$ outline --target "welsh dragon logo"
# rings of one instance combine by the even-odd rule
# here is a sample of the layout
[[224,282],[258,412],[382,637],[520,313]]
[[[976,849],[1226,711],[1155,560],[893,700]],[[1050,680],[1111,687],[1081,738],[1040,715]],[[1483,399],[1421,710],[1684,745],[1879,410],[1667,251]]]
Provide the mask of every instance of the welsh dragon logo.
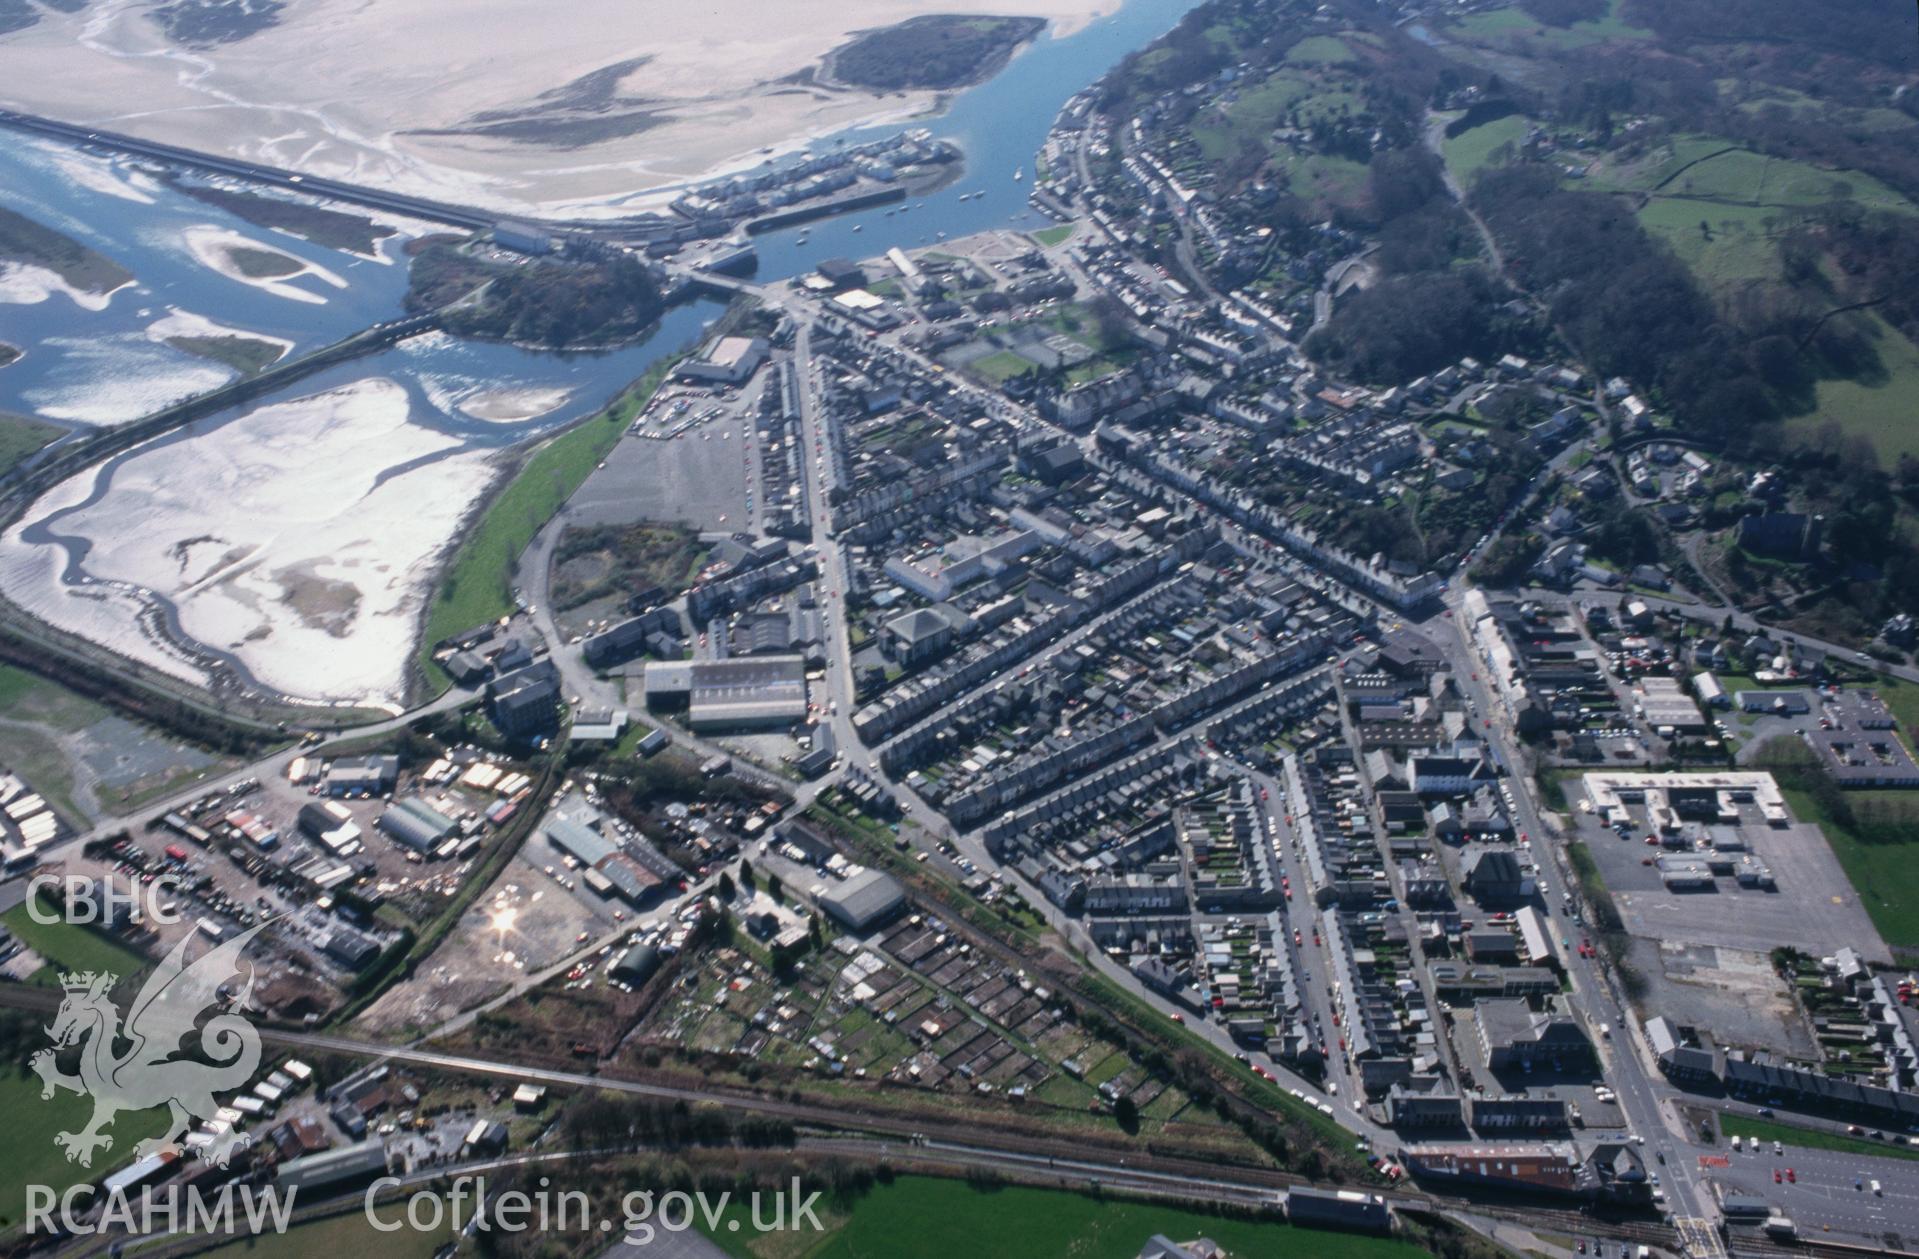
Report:
[[[264,922],[188,963],[185,956],[194,932],[185,935],[148,979],[128,1009],[124,1026],[110,995],[119,977],[107,971],[63,974],[64,997],[47,1032],[54,1046],[34,1054],[29,1067],[43,1079],[42,1100],[53,1098],[56,1089],[67,1089],[94,1100],[92,1118],[82,1131],[58,1133],[56,1140],[69,1160],[90,1167],[97,1151],[111,1149],[114,1139],[106,1130],[119,1112],[168,1107],[171,1119],[166,1132],[137,1146],[138,1157],[173,1148],[194,1121],[211,1119],[219,1106],[213,1094],[241,1087],[259,1067],[261,1052],[258,1030],[234,1011],[244,1006],[254,978],[249,964],[244,985],[228,1011],[200,1021],[202,1015],[220,1004],[222,985],[241,971],[241,953]],[[232,1132],[202,1151],[205,1158],[223,1167],[245,1138]],[[66,1074],[57,1063],[60,1051],[79,1048],[78,1074]],[[187,1036],[195,1035],[206,1062],[180,1056]]]

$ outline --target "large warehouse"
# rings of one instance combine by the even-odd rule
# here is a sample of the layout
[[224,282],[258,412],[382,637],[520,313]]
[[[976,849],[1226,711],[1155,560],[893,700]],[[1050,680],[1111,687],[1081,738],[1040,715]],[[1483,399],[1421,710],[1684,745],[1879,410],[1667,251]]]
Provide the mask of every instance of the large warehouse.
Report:
[[854,874],[819,894],[818,903],[823,910],[849,930],[863,932],[888,920],[901,909],[905,902],[905,890],[895,879],[879,871],[868,869]]
[[678,374],[689,379],[735,384],[750,378],[767,357],[769,346],[765,338],[729,336],[718,339],[705,357],[683,361]]
[[554,847],[582,865],[582,884],[603,898],[620,897],[636,906],[661,885],[664,878],[677,874],[667,860],[641,843],[631,851],[586,821],[555,812],[546,818],[539,829]]
[[783,655],[700,661],[650,662],[645,667],[645,686],[648,708],[669,709],[686,708],[690,728],[699,731],[735,730],[790,725],[806,717],[806,690],[803,656]]
[[397,842],[406,847],[422,853],[430,852],[458,830],[457,823],[416,796],[394,802],[381,815],[375,824]]

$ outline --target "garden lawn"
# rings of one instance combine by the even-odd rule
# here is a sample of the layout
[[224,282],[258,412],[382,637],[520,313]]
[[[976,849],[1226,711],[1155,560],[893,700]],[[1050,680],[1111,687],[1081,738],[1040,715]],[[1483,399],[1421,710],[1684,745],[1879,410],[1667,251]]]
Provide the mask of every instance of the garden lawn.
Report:
[[974,372],[996,385],[1033,370],[1037,366],[1033,362],[1010,350],[1001,350],[974,361],[972,365]]

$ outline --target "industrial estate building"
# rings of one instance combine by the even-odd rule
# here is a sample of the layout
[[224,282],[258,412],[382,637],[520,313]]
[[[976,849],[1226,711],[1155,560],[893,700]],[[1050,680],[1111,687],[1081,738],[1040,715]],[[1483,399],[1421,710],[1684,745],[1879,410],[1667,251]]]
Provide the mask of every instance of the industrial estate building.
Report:
[[648,707],[669,710],[685,707],[689,727],[705,732],[789,725],[805,719],[807,708],[804,658],[798,655],[741,657],[717,660],[648,662],[643,673]]

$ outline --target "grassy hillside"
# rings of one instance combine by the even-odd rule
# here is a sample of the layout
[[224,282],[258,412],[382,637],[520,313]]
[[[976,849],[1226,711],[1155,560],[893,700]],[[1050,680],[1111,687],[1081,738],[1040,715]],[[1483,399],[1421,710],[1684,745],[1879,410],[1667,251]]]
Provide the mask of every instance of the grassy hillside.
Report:
[[1510,114],[1472,128],[1444,141],[1443,152],[1446,163],[1463,186],[1469,186],[1474,176],[1492,161],[1494,153],[1510,146],[1510,151],[1516,152],[1523,143],[1534,121],[1524,115]]

